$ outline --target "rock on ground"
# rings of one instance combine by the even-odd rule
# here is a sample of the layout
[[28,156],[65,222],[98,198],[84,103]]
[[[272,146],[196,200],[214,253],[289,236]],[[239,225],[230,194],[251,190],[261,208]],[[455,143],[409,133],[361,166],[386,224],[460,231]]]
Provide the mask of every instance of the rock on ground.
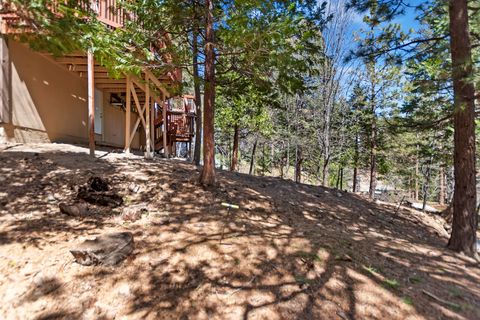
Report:
[[71,204],[63,203],[59,203],[59,208],[61,212],[70,216],[80,217],[84,216],[88,216],[90,212],[89,213],[88,205],[85,203],[75,203]]
[[141,219],[142,215],[143,214],[148,212],[146,205],[142,204],[138,205],[137,205],[126,207],[124,208],[122,214],[122,220],[127,221],[131,221],[133,222],[138,220]]
[[77,263],[88,266],[91,265],[96,265],[100,264],[112,266],[117,264],[128,256],[133,250],[134,246],[133,235],[129,232],[119,232],[117,233],[111,233],[99,236],[92,240],[86,240],[75,248],[70,250]]

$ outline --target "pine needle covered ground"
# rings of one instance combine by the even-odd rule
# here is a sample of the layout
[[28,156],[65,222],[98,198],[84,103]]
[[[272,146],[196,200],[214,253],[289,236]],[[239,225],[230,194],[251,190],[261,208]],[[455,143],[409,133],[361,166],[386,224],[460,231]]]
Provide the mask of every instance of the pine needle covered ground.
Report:
[[[11,146],[0,151],[0,319],[347,319],[480,319],[480,270],[478,262],[445,249],[447,235],[438,219],[422,213],[403,208],[395,215],[395,207],[370,202],[358,196],[330,189],[293,183],[276,178],[264,178],[220,171],[218,188],[205,189],[197,185],[198,170],[190,164],[173,160],[146,161],[139,157],[128,159],[114,153],[97,152],[100,159],[90,159],[85,148],[67,145],[44,144]],[[88,267],[75,263],[69,249],[82,241],[110,231],[130,231],[134,234],[135,248],[133,253],[117,267],[96,266]],[[124,201],[123,207],[113,209],[92,205],[88,217],[73,217],[61,213],[58,204],[75,198],[75,189],[94,175],[106,178]],[[121,216],[123,209],[140,204],[147,209],[138,221],[125,221]],[[236,204],[240,209],[227,209],[222,203]]]

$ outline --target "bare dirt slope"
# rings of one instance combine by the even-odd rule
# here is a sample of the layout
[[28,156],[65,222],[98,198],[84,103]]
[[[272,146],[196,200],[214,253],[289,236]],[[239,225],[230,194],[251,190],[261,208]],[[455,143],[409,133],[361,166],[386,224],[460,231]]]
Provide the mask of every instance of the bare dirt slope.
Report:
[[[394,208],[369,202],[357,196],[325,188],[296,184],[275,178],[262,178],[226,172],[218,173],[219,186],[215,189],[204,189],[196,184],[198,169],[181,161],[163,160],[145,161],[138,157],[126,159],[112,152],[99,159],[89,159],[86,148],[51,144],[47,145],[22,145],[0,150],[0,319],[431,319],[480,319],[480,267],[475,261],[444,249],[447,240],[445,232],[433,218],[418,212],[402,209],[395,215]],[[118,217],[122,209],[92,208],[93,213],[88,218],[75,218],[59,213],[58,202],[75,197],[74,186],[85,183],[93,174],[108,178],[116,191],[124,197],[124,208],[144,202],[149,210],[139,221],[128,223]],[[69,249],[82,241],[109,231],[131,231],[136,239],[134,253],[118,267],[88,267],[75,263]],[[238,204],[241,209],[228,211],[221,202]],[[138,194],[128,190],[132,183],[139,188]],[[424,290],[437,298],[426,295]]]

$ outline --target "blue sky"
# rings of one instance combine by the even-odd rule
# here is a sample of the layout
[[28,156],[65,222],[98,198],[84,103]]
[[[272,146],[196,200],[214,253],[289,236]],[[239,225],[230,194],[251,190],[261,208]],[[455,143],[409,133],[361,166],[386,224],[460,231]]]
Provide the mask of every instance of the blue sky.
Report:
[[[400,16],[396,18],[393,22],[400,24],[405,32],[412,28],[418,30],[420,24],[414,19],[419,13],[413,8],[406,8],[405,15]],[[359,31],[363,27],[366,25],[363,22],[363,14],[355,13],[353,17],[354,17],[352,27],[353,30]],[[426,2],[424,1],[413,0],[405,2],[411,6],[415,6]]]

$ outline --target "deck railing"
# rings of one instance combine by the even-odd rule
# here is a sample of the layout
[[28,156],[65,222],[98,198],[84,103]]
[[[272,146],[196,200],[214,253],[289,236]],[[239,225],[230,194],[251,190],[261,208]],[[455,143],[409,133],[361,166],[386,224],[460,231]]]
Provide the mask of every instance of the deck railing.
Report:
[[116,0],[91,0],[91,7],[97,15],[97,19],[102,22],[109,26],[116,28],[121,28],[124,24],[126,15],[124,9],[120,7]]
[[[111,28],[122,28],[127,17],[126,11],[121,7],[118,0],[83,0],[75,2],[75,6],[79,6],[83,10],[93,12],[97,15],[97,19],[106,25]],[[0,20],[4,28],[1,33],[11,33],[24,32],[26,28],[18,29],[16,28],[15,24],[22,20],[22,16],[17,15],[17,7],[6,0],[0,7]],[[66,0],[55,0],[46,5],[55,13],[59,15],[58,5],[63,2],[68,3]]]

